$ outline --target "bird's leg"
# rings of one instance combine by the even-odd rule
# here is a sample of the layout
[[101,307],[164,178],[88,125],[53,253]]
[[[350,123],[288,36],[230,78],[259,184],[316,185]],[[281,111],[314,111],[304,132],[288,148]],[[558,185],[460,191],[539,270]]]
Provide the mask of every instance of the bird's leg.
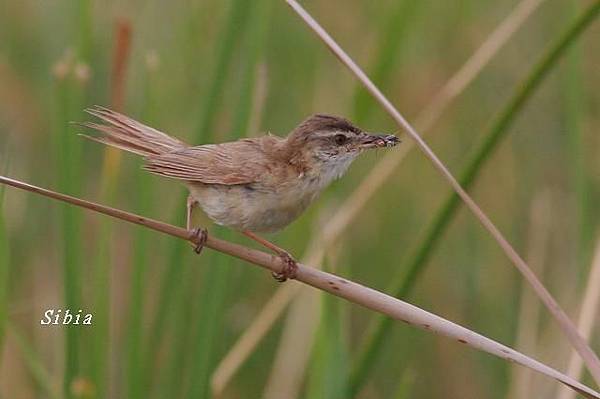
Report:
[[186,229],[189,230],[191,229],[191,222],[193,210],[197,205],[198,203],[190,196],[192,195],[188,195],[186,203]]
[[272,274],[275,279],[279,282],[285,282],[288,278],[295,279],[298,266],[297,263],[291,255],[290,253],[267,240],[249,231],[242,231],[243,234],[267,248],[277,254],[283,261],[285,265],[284,269],[280,273],[273,272]]
[[[195,245],[194,250],[197,254],[200,254],[206,242],[207,238],[207,230],[202,228],[193,228],[194,237],[193,235]],[[193,210],[197,205],[199,203],[190,196],[189,195],[187,199],[186,210],[186,229],[189,230],[191,229],[191,222]]]

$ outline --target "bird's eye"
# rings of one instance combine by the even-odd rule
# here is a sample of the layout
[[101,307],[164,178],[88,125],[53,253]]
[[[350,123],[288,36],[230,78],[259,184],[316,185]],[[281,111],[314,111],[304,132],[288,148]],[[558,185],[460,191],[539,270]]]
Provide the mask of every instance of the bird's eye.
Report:
[[334,140],[337,145],[342,145],[346,143],[347,141],[347,137],[343,134],[337,134],[334,136]]

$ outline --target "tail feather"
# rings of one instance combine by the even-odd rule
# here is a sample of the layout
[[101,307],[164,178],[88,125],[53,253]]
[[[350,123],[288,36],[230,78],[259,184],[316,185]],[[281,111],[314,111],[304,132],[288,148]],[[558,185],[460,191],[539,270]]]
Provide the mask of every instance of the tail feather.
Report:
[[98,131],[103,134],[99,136],[93,136],[81,135],[92,140],[127,151],[146,157],[153,155],[159,155],[189,146],[187,144],[166,134],[134,120],[126,116],[106,108],[98,106],[86,109],[86,112],[102,120],[105,124],[101,124],[90,122],[78,123],[81,125]]

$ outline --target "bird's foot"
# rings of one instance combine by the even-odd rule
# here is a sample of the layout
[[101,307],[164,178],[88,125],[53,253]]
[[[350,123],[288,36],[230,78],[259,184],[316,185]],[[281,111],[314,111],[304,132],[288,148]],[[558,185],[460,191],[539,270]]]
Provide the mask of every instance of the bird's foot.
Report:
[[295,279],[298,267],[297,263],[291,255],[285,250],[250,231],[244,230],[242,233],[276,254],[280,257],[283,262],[283,267],[281,271],[272,273],[273,277],[279,282],[285,282],[288,278]]
[[203,248],[206,243],[208,236],[208,234],[207,229],[203,228],[194,228],[190,240],[192,242],[195,244],[194,251],[196,254],[200,254]]
[[275,280],[279,282],[284,282],[288,279],[295,279],[298,267],[296,260],[287,252],[282,251],[278,254],[284,263],[284,267],[281,272],[273,272],[272,275]]

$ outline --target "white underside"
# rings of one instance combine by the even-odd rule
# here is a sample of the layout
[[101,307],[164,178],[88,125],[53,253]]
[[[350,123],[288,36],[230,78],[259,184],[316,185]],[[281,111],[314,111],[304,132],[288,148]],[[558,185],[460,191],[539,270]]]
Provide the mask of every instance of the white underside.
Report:
[[246,230],[256,232],[272,232],[282,229],[296,219],[310,204],[327,185],[344,174],[355,157],[350,155],[340,160],[334,165],[322,168],[323,173],[314,173],[310,175],[299,175],[297,180],[274,188],[261,187],[258,182],[251,185],[234,185],[230,186],[222,185],[195,183],[188,185],[191,195],[199,204],[204,211],[215,223],[241,230]]

